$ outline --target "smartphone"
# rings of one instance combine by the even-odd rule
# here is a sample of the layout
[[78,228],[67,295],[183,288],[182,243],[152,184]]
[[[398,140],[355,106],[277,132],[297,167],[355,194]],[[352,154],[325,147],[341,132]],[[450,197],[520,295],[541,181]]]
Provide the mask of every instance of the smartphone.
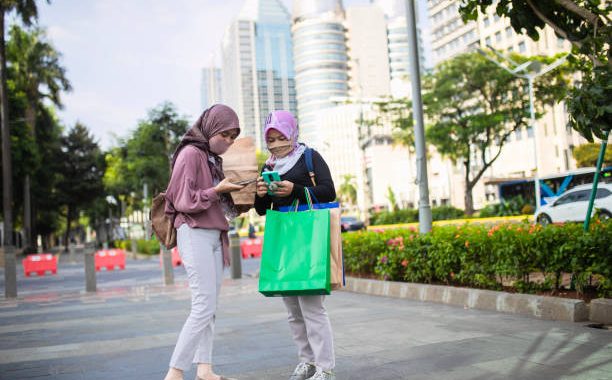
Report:
[[257,181],[257,177],[249,179],[248,179],[235,182],[231,182],[234,184],[239,185],[247,185],[251,183],[253,183]]
[[[262,176],[268,187],[269,188],[271,183],[274,182],[280,182],[281,180],[279,173],[275,171],[265,171],[267,172],[262,172]],[[270,195],[274,195],[274,192],[270,191],[270,188],[268,191],[269,196]]]

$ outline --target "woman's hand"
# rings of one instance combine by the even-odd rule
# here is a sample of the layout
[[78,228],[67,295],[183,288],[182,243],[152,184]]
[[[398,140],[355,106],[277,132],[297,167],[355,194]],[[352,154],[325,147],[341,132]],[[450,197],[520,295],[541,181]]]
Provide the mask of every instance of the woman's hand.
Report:
[[225,178],[219,183],[214,187],[215,191],[219,194],[232,192],[241,190],[241,189],[245,187],[247,185],[238,185],[233,183],[227,178]]
[[256,192],[257,196],[261,198],[265,196],[267,193],[268,188],[264,180],[263,181],[263,177],[259,176],[256,183]]
[[276,190],[273,191],[275,196],[282,197],[288,197],[292,193],[294,185],[292,182],[286,180],[278,182],[274,182],[277,186]]

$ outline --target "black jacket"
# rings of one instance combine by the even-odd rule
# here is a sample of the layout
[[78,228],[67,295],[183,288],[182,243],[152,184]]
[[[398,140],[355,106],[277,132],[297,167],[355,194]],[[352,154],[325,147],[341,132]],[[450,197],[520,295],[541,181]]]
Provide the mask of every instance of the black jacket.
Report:
[[[279,207],[290,206],[297,197],[301,205],[306,203],[304,188],[308,187],[319,202],[331,202],[335,200],[336,196],[334,185],[328,165],[317,151],[313,150],[312,155],[313,163],[313,167],[315,174],[315,179],[317,186],[313,186],[312,182],[307,169],[305,158],[305,154],[303,154],[293,168],[283,175],[281,175],[281,180],[291,181],[294,185],[291,195],[287,197],[278,197],[267,194],[263,197],[256,196],[254,205],[256,210],[259,215],[265,215],[266,211],[272,205],[273,209],[278,210]],[[261,172],[273,170],[265,165]]]

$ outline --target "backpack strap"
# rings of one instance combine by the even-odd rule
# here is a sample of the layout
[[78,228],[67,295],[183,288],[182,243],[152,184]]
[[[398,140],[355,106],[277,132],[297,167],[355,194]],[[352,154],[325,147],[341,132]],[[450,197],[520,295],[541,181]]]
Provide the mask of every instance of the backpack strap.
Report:
[[313,184],[313,186],[316,186],[315,175],[312,157],[313,149],[311,148],[307,148],[304,153],[305,157],[306,166],[308,171],[308,173]]

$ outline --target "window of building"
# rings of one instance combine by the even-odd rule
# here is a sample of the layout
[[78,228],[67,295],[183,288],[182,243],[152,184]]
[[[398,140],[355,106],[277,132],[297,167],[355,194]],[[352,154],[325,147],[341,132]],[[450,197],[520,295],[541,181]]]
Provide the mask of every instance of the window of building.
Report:
[[526,51],[526,45],[524,41],[518,44],[518,48],[520,53],[525,53]]
[[502,38],[501,31],[500,33],[499,31],[495,33],[495,36],[496,42],[501,42]]
[[507,38],[511,38],[512,37],[512,33],[513,33],[512,27],[507,27],[505,30]]
[[485,40],[485,44],[489,46],[490,46],[492,41],[491,38],[492,37],[487,37]]
[[487,16],[485,16],[483,22],[484,22],[484,26],[486,27],[490,26],[490,18]]
[[528,127],[527,130],[527,134],[528,138],[530,138],[534,137],[534,131],[532,127]]

